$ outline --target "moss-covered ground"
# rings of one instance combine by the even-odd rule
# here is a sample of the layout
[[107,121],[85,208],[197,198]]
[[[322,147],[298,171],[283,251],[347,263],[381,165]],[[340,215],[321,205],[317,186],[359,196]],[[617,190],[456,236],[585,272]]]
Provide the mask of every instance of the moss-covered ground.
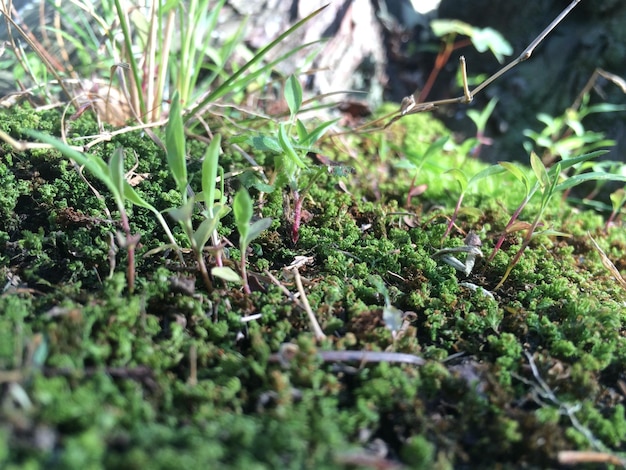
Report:
[[[617,458],[625,455],[626,334],[626,293],[604,266],[587,233],[592,235],[619,269],[626,269],[626,236],[621,225],[605,230],[602,215],[570,206],[557,195],[544,216],[544,225],[572,236],[537,235],[502,287],[494,290],[522,240],[522,232],[511,233],[491,263],[480,257],[468,277],[433,256],[439,248],[461,246],[467,233],[475,231],[487,256],[523,196],[522,184],[502,174],[484,180],[468,192],[454,230],[442,240],[460,190],[447,169],[458,168],[470,176],[484,167],[453,145],[418,172],[396,166],[408,152],[420,152],[447,131],[426,114],[401,121],[384,132],[344,136],[326,149],[332,157],[355,171],[344,176],[324,175],[307,193],[298,243],[294,245],[284,207],[289,194],[278,189],[264,196],[256,214],[274,218],[273,226],[252,243],[248,255],[252,294],[246,296],[239,285],[214,279],[215,289],[207,291],[194,269],[182,266],[171,251],[151,251],[168,243],[163,231],[149,211],[128,207],[131,230],[141,235],[137,263],[137,287],[132,295],[126,290],[126,251],[111,252],[120,217],[105,188],[86,173],[94,192],[72,163],[50,149],[17,152],[4,143],[0,151],[0,467],[6,469],[160,469],[537,468],[557,468],[559,452],[590,450]],[[161,150],[144,134],[124,134],[95,149],[107,158],[118,145],[127,149],[127,168],[144,177],[136,189],[161,211],[181,203]],[[1,129],[20,139],[28,128],[58,133],[58,113],[13,109],[1,116]],[[301,255],[307,258],[299,269],[309,304],[327,338],[316,341],[305,312],[285,292],[297,293],[296,284],[285,268]],[[364,355],[361,361],[343,361],[329,351],[381,351],[409,354],[426,360],[415,364]],[[218,230],[233,245],[225,247],[226,264],[238,270],[237,230],[231,213]],[[248,164],[225,145],[224,170],[245,170]],[[73,124],[72,136],[95,134],[97,129],[89,118]],[[199,172],[203,146],[192,141],[190,172]],[[226,181],[228,199],[250,173]],[[539,207],[538,198],[523,212],[520,220],[530,222]],[[425,190],[406,202],[412,179]],[[403,326],[394,329],[389,313],[403,313]]]

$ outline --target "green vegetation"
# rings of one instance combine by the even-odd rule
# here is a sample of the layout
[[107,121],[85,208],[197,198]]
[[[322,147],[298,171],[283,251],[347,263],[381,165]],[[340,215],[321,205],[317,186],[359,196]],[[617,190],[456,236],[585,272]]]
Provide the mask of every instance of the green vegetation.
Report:
[[[505,162],[490,166],[472,157],[471,150],[482,138],[495,101],[481,114],[474,114],[478,138],[459,143],[429,114],[412,114],[379,132],[339,134],[335,119],[304,116],[304,95],[296,75],[278,79],[286,105],[283,115],[250,118],[236,99],[246,96],[248,85],[269,73],[276,62],[263,62],[269,46],[239,68],[228,60],[237,43],[229,40],[219,49],[207,39],[173,52],[196,58],[206,52],[213,60],[211,98],[201,92],[203,73],[176,74],[166,120],[160,126],[102,130],[101,114],[85,110],[68,122],[60,111],[32,109],[27,103],[2,112],[0,228],[0,467],[10,469],[136,469],[213,468],[293,469],[518,467],[552,468],[586,450],[599,461],[622,465],[625,454],[626,283],[619,274],[625,267],[626,236],[622,230],[623,188],[592,208],[571,200],[569,190],[581,184],[623,183],[622,164],[596,161],[606,143],[600,135],[571,144],[572,136],[554,132],[531,136],[548,154],[529,153],[530,166]],[[214,26],[217,17],[203,9],[204,2],[193,2],[188,14]],[[207,111],[207,106],[226,96],[234,102],[220,116]],[[559,139],[566,139],[570,154],[556,162],[548,161],[559,148]],[[155,14],[160,23],[175,11],[179,22],[183,3]],[[129,24],[121,26],[126,42],[143,39]],[[139,116],[149,107],[147,100],[131,114]],[[586,109],[617,111],[611,106]]]

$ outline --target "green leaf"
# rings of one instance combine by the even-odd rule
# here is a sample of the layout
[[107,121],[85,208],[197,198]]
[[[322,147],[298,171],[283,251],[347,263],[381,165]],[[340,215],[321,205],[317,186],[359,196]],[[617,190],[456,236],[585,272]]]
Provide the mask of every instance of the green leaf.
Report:
[[[233,74],[223,83],[215,89],[199,102],[195,106],[188,115],[188,119],[195,115],[199,110],[204,108],[207,104],[215,101],[226,94],[235,89],[241,89],[243,85],[260,73],[265,73],[277,64],[271,63],[267,64],[258,71],[242,78],[243,74],[258,62],[274,48],[281,43],[328,6],[328,3],[299,21],[255,54],[253,58]],[[296,48],[285,55],[278,58],[275,62],[281,62],[287,55],[295,53],[302,48],[309,46],[306,44]]]
[[195,202],[193,198],[189,198],[182,206],[175,208],[170,208],[167,212],[172,218],[174,220],[177,222],[183,223],[183,225],[190,224],[192,219],[194,207]]
[[257,135],[259,136],[254,136],[250,139],[248,139],[249,144],[252,145],[255,150],[266,151],[272,151],[276,153],[281,153],[282,149],[278,139],[264,135]]
[[253,203],[247,190],[242,187],[235,195],[233,203],[233,211],[236,223],[240,236],[241,244],[244,245],[248,236],[250,223],[253,213]]
[[205,200],[205,206],[209,211],[210,215],[214,216],[212,209],[215,203],[217,188],[216,190],[218,168],[220,152],[221,134],[215,134],[205,153],[204,160],[202,166],[202,190]]
[[125,181],[124,172],[124,152],[122,148],[118,147],[113,153],[108,166],[110,175],[113,183],[116,188],[116,194],[123,198],[124,192],[124,185]]
[[499,162],[500,167],[501,166],[510,173],[517,179],[524,184],[526,192],[526,197],[528,197],[530,190],[530,182],[528,178],[524,172],[515,163],[509,162]]
[[489,118],[493,112],[498,101],[498,99],[494,97],[489,102],[485,108],[479,112],[477,110],[471,109],[467,111],[467,114],[472,120],[476,126],[479,132],[484,132]]
[[[585,154],[575,157],[568,158],[560,162],[562,170],[565,170],[579,163],[591,160],[605,154],[609,152],[606,150],[599,150]],[[553,166],[549,171],[550,176],[553,177],[555,174]]]
[[40,141],[51,145],[59,151],[66,157],[72,159],[80,165],[85,167],[92,175],[102,181],[114,195],[117,188],[110,175],[110,170],[106,163],[101,158],[87,154],[82,153],[71,147],[55,137],[40,132],[27,130],[25,133]]
[[309,133],[305,139],[301,139],[300,143],[305,147],[310,147],[314,144],[325,134],[328,129],[338,122],[338,119],[334,119],[323,123],[318,126]]
[[613,212],[617,213],[626,202],[626,192],[623,187],[611,193],[610,198],[612,204]]
[[195,246],[200,251],[205,245],[209,239],[212,233],[216,230],[218,222],[218,217],[210,217],[204,219],[192,236]]
[[[559,179],[560,178],[556,177],[551,180],[547,180],[549,184],[547,192],[544,192],[542,201],[541,205],[542,211],[546,207],[556,190]],[[558,175],[561,171],[561,167],[559,162],[554,166],[556,167],[555,172]],[[544,169],[545,171],[545,166]],[[547,178],[547,173],[546,176]]]
[[300,119],[296,119],[296,128],[298,136],[299,142],[300,144],[305,145],[305,141],[307,141],[309,134],[305,126]]
[[431,28],[436,36],[440,37],[445,36],[449,34],[459,34],[467,36],[472,36],[474,29],[472,26],[467,23],[457,20],[441,19],[431,20],[430,24]]
[[303,94],[302,89],[300,82],[295,75],[291,74],[285,82],[284,96],[290,111],[292,117],[296,115],[299,111],[301,107],[302,103]]
[[485,52],[489,49],[500,63],[504,62],[505,56],[509,56],[513,53],[513,49],[510,43],[497,31],[488,27],[486,28],[474,28],[471,38],[472,43],[478,52]]
[[564,181],[556,186],[556,191],[562,191],[587,181],[613,181],[626,182],[626,176],[607,173],[605,172],[590,172],[573,176],[568,178]]
[[263,218],[256,221],[249,226],[249,232],[246,238],[246,246],[248,245],[255,239],[265,230],[269,228],[273,222],[271,218]]
[[492,165],[480,171],[471,177],[468,183],[470,185],[480,180],[490,176],[504,172],[506,169],[498,165]]
[[530,161],[532,169],[543,190],[550,186],[550,179],[547,171],[541,160],[536,153],[532,152],[530,157]]
[[278,140],[282,150],[287,158],[291,161],[298,167],[302,169],[307,167],[304,162],[297,154],[292,144],[291,140],[287,134],[286,127],[286,123],[280,123],[279,125]]
[[427,160],[433,154],[442,150],[449,139],[449,135],[447,135],[442,137],[431,143],[425,152],[423,156],[423,161]]
[[213,267],[211,270],[211,275],[218,278],[228,282],[233,282],[241,284],[243,282],[241,277],[235,271],[228,267]]
[[461,193],[464,194],[467,189],[468,185],[468,181],[466,176],[465,175],[460,169],[454,168],[449,170],[445,173],[447,173],[453,176],[457,182],[458,182],[461,189]]
[[182,112],[178,92],[176,91],[173,96],[171,102],[172,103],[166,130],[165,142],[167,159],[169,169],[176,183],[178,191],[182,196],[186,200],[187,188],[187,172],[186,163],[185,140]]

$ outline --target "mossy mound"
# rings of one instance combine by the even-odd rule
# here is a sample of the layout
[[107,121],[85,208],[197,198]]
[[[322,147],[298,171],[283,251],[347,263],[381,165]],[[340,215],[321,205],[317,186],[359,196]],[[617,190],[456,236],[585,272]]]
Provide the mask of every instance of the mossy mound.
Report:
[[[436,258],[458,194],[454,179],[444,172],[459,166],[470,175],[485,167],[454,147],[415,174],[393,164],[406,152],[419,152],[447,131],[425,114],[403,121],[386,133],[348,138],[357,160],[341,160],[356,169],[348,176],[323,175],[308,193],[298,244],[293,245],[281,190],[266,195],[258,212],[276,222],[253,243],[248,256],[253,294],[245,296],[238,285],[215,280],[215,290],[207,292],[192,266],[182,266],[172,252],[149,253],[167,242],[154,218],[144,210],[128,207],[133,232],[141,234],[135,294],[126,291],[124,250],[112,253],[119,217],[105,190],[89,178],[92,190],[72,163],[49,150],[18,153],[3,145],[0,165],[3,187],[0,203],[0,269],[5,285],[0,300],[0,375],[1,379],[0,460],[3,468],[114,469],[235,468],[250,469],[556,467],[560,451],[592,449],[620,456],[625,438],[626,294],[603,265],[586,232],[590,232],[618,268],[624,266],[625,231],[614,229],[605,234],[602,218],[556,199],[544,216],[553,229],[574,235],[568,239],[546,233],[535,238],[502,288],[492,293],[521,242],[520,233],[511,233],[491,263],[479,259],[468,277]],[[456,229],[442,243],[447,247],[461,247],[465,234],[474,231],[483,239],[483,252],[489,253],[523,193],[512,177],[500,176],[468,194]],[[160,148],[143,134],[124,135],[96,149],[106,158],[120,144],[137,155],[135,173],[143,175],[136,189],[161,211],[180,203]],[[21,139],[29,127],[58,132],[58,116],[16,109],[3,116],[4,130]],[[306,297],[327,338],[315,341],[305,312],[284,292],[297,293],[293,279],[284,269],[299,255],[307,258],[298,270],[305,282]],[[369,352],[404,353],[424,359],[416,365],[397,360],[376,362]],[[233,216],[225,217],[219,233],[237,241]],[[94,133],[94,124],[87,119],[73,125],[73,135]],[[328,352],[364,351],[362,361],[346,361]],[[246,167],[234,154],[223,159],[227,170]],[[426,189],[406,206],[407,191],[418,183]],[[234,268],[241,252],[231,247],[224,262]],[[199,171],[198,156],[192,154],[189,171]],[[251,176],[227,184],[230,198],[234,187]],[[337,148],[327,148],[334,157],[341,158]]]

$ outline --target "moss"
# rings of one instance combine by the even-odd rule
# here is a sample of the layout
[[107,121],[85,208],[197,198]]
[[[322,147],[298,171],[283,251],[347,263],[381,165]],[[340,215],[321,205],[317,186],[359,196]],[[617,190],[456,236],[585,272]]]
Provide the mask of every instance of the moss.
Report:
[[[137,288],[132,296],[127,291],[123,249],[110,266],[110,239],[119,228],[119,216],[105,189],[91,181],[104,198],[97,197],[72,166],[54,152],[6,153],[0,167],[6,190],[0,200],[0,216],[8,222],[1,235],[0,269],[6,284],[0,299],[0,367],[21,373],[18,383],[27,399],[20,406],[0,407],[0,459],[3,468],[268,468],[352,468],[344,459],[380,441],[388,448],[387,459],[418,468],[553,466],[558,450],[589,448],[589,437],[564,416],[557,402],[528,400],[540,387],[524,352],[531,353],[539,375],[562,404],[580,404],[577,420],[610,450],[618,453],[626,432],[624,410],[615,391],[626,361],[624,294],[602,265],[585,234],[590,230],[622,270],[626,238],[620,229],[603,234],[601,217],[556,203],[546,214],[545,221],[573,237],[536,236],[505,284],[491,298],[458,284],[465,280],[487,290],[493,289],[521,243],[522,233],[511,233],[493,261],[479,260],[469,277],[431,256],[438,248],[462,246],[466,231],[477,230],[487,255],[524,193],[511,177],[489,178],[466,196],[467,212],[447,238],[442,240],[456,196],[446,170],[457,167],[471,175],[485,167],[452,149],[417,175],[429,189],[405,207],[406,193],[414,175],[393,165],[409,151],[419,152],[447,131],[425,114],[403,120],[380,135],[346,136],[355,149],[367,150],[354,175],[341,179],[348,191],[337,189],[338,177],[324,175],[306,196],[299,243],[291,243],[282,187],[265,196],[259,212],[276,220],[254,243],[250,266],[255,281],[252,295],[245,296],[237,285],[217,282],[210,292],[202,284],[192,262],[184,266],[166,251],[143,257],[149,249],[163,246],[165,236],[151,214],[140,208],[128,208],[132,230],[142,236],[137,259]],[[140,134],[131,132],[93,150],[105,159],[120,144],[128,149],[128,170],[136,153],[139,172],[150,174],[136,188],[161,211],[181,203],[160,148]],[[269,270],[292,295],[298,290],[290,276],[281,269],[303,255],[310,261],[299,268],[309,303],[328,338],[315,341],[306,312],[260,271]],[[318,352],[341,350],[404,352],[428,359],[425,364],[324,361]],[[20,111],[15,122],[1,124],[18,137],[29,125],[58,131],[58,115],[33,116]],[[381,314],[386,301],[377,285],[384,284],[390,304],[408,315],[403,333],[394,339]],[[192,144],[189,166],[193,189],[198,190],[202,144]],[[289,367],[281,367],[275,355],[286,342],[298,345]],[[221,220],[220,234],[237,246],[233,214]],[[75,122],[70,135],[96,132],[93,120]],[[230,169],[244,169],[248,165],[230,153],[221,160]],[[229,246],[224,249],[224,263],[234,267],[240,251]],[[532,220],[538,204],[533,199],[520,220]],[[243,322],[241,317],[257,314],[261,318]],[[189,280],[190,288],[180,288],[180,280]],[[215,260],[206,252],[209,268]]]

